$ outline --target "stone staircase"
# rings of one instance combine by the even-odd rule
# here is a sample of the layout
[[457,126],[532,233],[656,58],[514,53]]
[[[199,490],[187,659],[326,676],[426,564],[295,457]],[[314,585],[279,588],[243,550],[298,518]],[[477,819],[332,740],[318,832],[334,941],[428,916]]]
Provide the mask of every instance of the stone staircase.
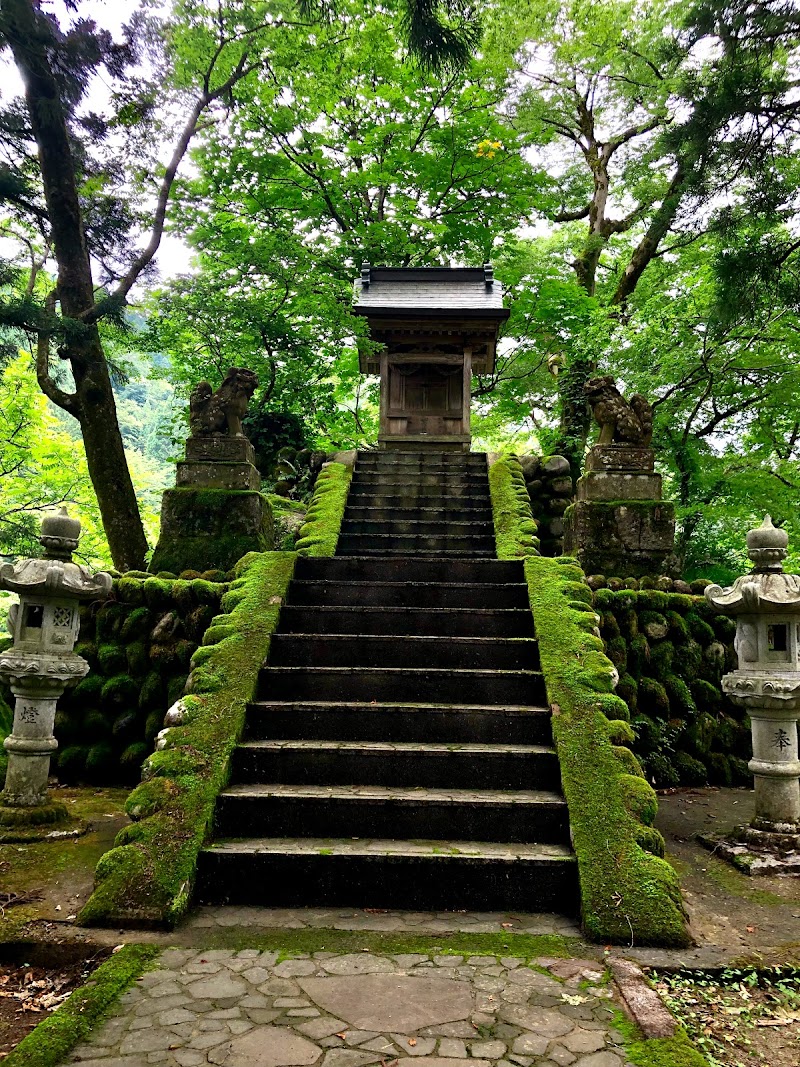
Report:
[[475,909],[577,912],[577,866],[569,844],[569,826],[521,562],[495,560],[485,455],[436,453],[360,453],[335,558],[299,558],[255,700],[249,709],[246,736],[234,753],[231,782],[216,804],[216,840],[202,852],[197,879],[199,902],[281,906],[360,906],[420,909]]

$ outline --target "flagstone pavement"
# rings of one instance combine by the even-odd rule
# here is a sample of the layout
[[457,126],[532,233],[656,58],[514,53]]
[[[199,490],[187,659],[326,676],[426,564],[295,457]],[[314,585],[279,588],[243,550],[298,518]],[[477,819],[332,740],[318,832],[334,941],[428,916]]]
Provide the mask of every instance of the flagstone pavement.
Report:
[[478,956],[317,952],[283,959],[275,951],[168,949],[159,958],[157,968],[145,974],[121,999],[114,1014],[74,1051],[70,1062],[85,1067],[144,1067],[148,1064],[230,1067],[493,1067],[628,1067],[620,1033],[613,1028],[617,1007],[602,964],[591,960],[542,958],[527,964],[519,959]]

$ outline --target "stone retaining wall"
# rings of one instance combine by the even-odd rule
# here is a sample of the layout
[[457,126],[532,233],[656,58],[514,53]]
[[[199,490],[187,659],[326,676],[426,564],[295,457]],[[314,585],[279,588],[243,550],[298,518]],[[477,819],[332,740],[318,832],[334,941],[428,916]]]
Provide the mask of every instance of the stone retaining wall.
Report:
[[[748,716],[721,694],[720,677],[737,666],[734,648],[735,621],[716,612],[702,596],[668,592],[662,588],[624,589],[595,588],[594,603],[601,620],[601,633],[608,655],[621,675],[616,691],[628,705],[635,734],[634,750],[651,781],[660,788],[678,785],[731,784],[751,785],[752,779],[746,767],[751,754]],[[640,579],[638,584],[651,583],[665,586],[669,579]]]
[[563,516],[572,500],[574,489],[568,461],[564,457],[555,455],[549,457],[521,456],[520,460],[531,502],[531,510],[539,528],[540,555],[552,557],[561,555],[563,550],[564,522]]

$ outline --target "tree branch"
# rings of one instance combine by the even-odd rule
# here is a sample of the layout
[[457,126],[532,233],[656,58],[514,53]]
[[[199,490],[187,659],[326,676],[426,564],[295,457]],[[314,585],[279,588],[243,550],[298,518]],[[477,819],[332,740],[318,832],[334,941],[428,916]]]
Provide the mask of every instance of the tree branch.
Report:
[[[36,371],[37,380],[41,390],[53,403],[78,419],[80,408],[77,394],[70,394],[59,388],[51,377],[49,368],[50,352],[50,330],[40,329],[37,334]],[[55,315],[56,292],[52,291],[48,296],[45,303],[46,309],[51,315]]]

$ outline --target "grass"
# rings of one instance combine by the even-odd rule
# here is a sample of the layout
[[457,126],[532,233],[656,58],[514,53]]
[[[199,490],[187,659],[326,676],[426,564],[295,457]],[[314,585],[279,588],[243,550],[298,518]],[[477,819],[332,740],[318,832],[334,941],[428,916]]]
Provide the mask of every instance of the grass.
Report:
[[284,959],[323,951],[343,953],[367,951],[379,954],[404,954],[408,953],[469,956],[478,955],[532,959],[540,957],[571,958],[584,947],[579,939],[554,934],[538,935],[500,932],[479,934],[457,933],[430,935],[375,931],[348,931],[329,929],[269,929],[257,931],[245,926],[204,930],[204,944],[208,949],[223,948],[238,950],[246,948],[279,952]]
[[133,944],[124,946],[98,968],[83,986],[75,990],[63,1004],[24,1038],[3,1062],[6,1067],[56,1067],[80,1041],[84,1040],[102,1022],[123,992],[150,967],[161,950],[155,946]]

